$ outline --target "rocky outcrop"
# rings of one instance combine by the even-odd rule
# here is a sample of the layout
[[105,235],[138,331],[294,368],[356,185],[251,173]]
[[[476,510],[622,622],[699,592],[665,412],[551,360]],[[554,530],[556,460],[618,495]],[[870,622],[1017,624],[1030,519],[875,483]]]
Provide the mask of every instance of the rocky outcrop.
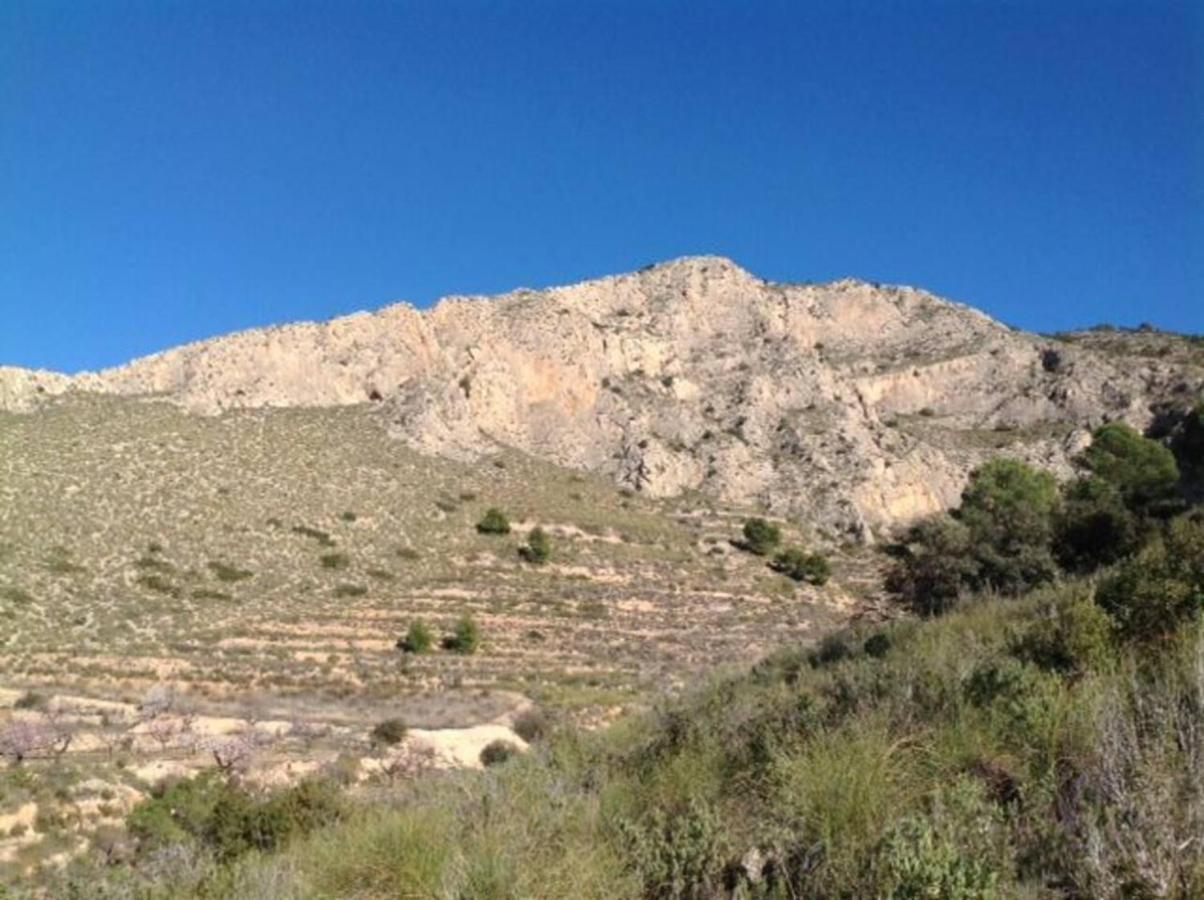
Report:
[[73,376],[0,368],[0,407],[26,411],[47,397],[74,390],[162,396],[203,414],[241,407],[377,403],[396,437],[428,452],[467,458],[503,444],[570,466],[601,471],[636,489],[660,496],[698,489],[729,502],[759,504],[858,537],[953,503],[970,469],[990,453],[1007,452],[1061,468],[1094,424],[1119,417],[1143,426],[1168,385],[1200,376],[1169,363],[1118,366],[1092,350],[1012,330],[977,311],[919,290],[844,280],[828,284],[792,285],[764,282],[723,258],[696,256],[633,273],[539,291],[521,290],[493,298],[452,296],[424,312],[403,303],[326,322],[278,326],[186,345],[109,370]]

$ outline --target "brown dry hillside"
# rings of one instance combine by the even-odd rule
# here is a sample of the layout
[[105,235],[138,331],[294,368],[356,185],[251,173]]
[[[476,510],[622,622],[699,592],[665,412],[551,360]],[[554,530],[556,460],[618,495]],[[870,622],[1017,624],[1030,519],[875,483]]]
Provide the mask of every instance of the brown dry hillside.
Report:
[[[742,660],[843,617],[854,596],[867,594],[874,580],[857,550],[825,589],[794,585],[728,543],[740,533],[741,513],[698,497],[659,501],[509,450],[464,463],[418,453],[387,435],[385,424],[369,407],[240,411],[197,417],[165,403],[95,396],[66,399],[31,415],[0,415],[0,509],[0,678],[10,686],[48,685],[98,695],[136,698],[156,681],[172,681],[216,700],[257,691],[281,697],[380,699],[457,689],[512,689],[554,704],[603,706],[724,661]],[[445,635],[464,613],[476,617],[486,638],[479,654],[404,657],[394,644],[417,617]],[[537,567],[519,557],[524,533],[537,523],[552,535],[553,559]],[[510,536],[482,535],[474,525],[494,505],[515,523]],[[837,547],[800,526],[787,526],[788,534],[812,546]]]

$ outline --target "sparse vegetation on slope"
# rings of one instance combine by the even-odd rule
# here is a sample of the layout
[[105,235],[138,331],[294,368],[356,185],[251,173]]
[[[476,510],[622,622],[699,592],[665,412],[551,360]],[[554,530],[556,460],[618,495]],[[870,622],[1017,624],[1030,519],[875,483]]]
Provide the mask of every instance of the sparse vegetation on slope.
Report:
[[[232,829],[235,854],[214,843],[200,862],[156,872],[120,867],[98,883],[95,862],[77,861],[60,878],[60,885],[112,883],[115,897],[134,883],[154,897],[318,898],[414,896],[660,898],[834,898],[1155,897],[1194,898],[1204,893],[1204,848],[1198,840],[1204,815],[1204,621],[1204,514],[1195,509],[1145,524],[1143,546],[1097,578],[1064,578],[1016,596],[962,591],[931,618],[847,629],[815,645],[777,651],[745,673],[714,676],[709,682],[599,733],[555,729],[526,755],[499,741],[483,750],[484,773],[463,772],[398,785],[389,805],[360,798],[329,827],[270,829],[261,853],[252,851],[242,825]],[[1057,487],[1012,465],[994,467],[965,493],[970,513],[952,521],[1009,546],[1008,520],[1025,536],[1042,531],[1014,502],[1016,495],[1041,500],[1049,517],[1056,507]]]

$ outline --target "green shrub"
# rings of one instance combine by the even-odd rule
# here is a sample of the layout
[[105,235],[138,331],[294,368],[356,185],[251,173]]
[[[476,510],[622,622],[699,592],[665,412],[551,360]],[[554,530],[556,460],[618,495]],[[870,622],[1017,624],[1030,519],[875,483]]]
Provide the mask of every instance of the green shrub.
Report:
[[968,528],[970,545],[976,559],[973,588],[988,587],[1005,594],[1016,595],[1054,578],[1058,572],[1050,548],[1054,515],[1059,503],[1057,483],[1051,474],[1014,459],[999,458],[989,461],[973,473],[955,515]]
[[863,643],[863,650],[866,655],[875,658],[882,658],[891,650],[892,642],[889,635],[884,632],[879,632],[869,636]]
[[996,889],[997,875],[983,859],[968,855],[951,843],[937,838],[930,821],[913,817],[897,825],[888,841],[885,856],[887,891],[884,895],[893,900],[993,900],[998,896]]
[[776,525],[758,517],[747,519],[743,526],[743,548],[756,555],[767,556],[777,548],[781,541],[781,535],[780,528]]
[[537,526],[530,531],[526,544],[519,548],[519,554],[526,561],[536,565],[541,565],[549,559],[551,554],[551,541],[546,532],[541,527]]
[[1051,548],[1054,517],[1059,507],[1059,496],[1053,476],[1017,460],[1000,458],[989,461],[974,472],[962,496],[961,506],[951,515],[935,516],[914,525],[896,551],[898,561],[887,577],[887,587],[924,616],[945,612],[967,592],[990,589],[1013,596],[1053,579],[1058,571]]
[[408,728],[404,721],[398,718],[390,718],[377,723],[370,732],[371,743],[376,746],[395,746],[404,740],[408,732]]
[[369,591],[366,586],[350,583],[340,583],[334,587],[333,594],[335,598],[348,598],[365,596]]
[[816,650],[809,654],[809,662],[816,667],[821,667],[834,664],[852,656],[853,652],[842,634],[832,634],[821,640]]
[[887,575],[887,587],[922,615],[938,615],[952,608],[977,579],[978,567],[971,551],[970,528],[944,513],[923,520],[911,527],[898,549],[898,561]]
[[1054,550],[1059,563],[1068,571],[1085,573],[1118,560],[1136,550],[1138,532],[1135,516],[1126,506],[1119,490],[1110,482],[1095,475],[1074,480],[1064,485],[1062,508],[1055,518]]
[[643,882],[645,897],[672,900],[700,900],[717,895],[720,888],[726,848],[721,822],[716,812],[696,797],[692,797],[686,809],[673,814],[662,808],[655,808],[641,821],[622,821],[619,826],[628,856]]
[[420,654],[428,652],[434,644],[434,634],[423,620],[415,620],[410,626],[405,636],[397,642],[397,648],[407,653]]
[[320,563],[323,568],[330,569],[344,569],[349,565],[350,561],[349,557],[345,554],[340,552],[333,552],[320,556]]
[[1170,523],[1163,535],[1157,537],[1097,587],[1096,601],[1112,619],[1119,634],[1127,640],[1148,641],[1169,636],[1185,621],[1196,618],[1204,606],[1204,520],[1180,517]]
[[790,547],[776,554],[770,565],[774,570],[796,581],[803,581],[816,585],[824,585],[830,578],[830,565],[826,557],[819,553],[809,554],[800,548]]
[[481,642],[480,628],[471,617],[466,615],[457,622],[453,634],[446,637],[443,642],[444,648],[453,652],[468,655],[475,653]]
[[502,511],[495,507],[490,507],[476,526],[477,531],[483,534],[496,535],[508,534],[511,530],[508,519]]
[[1141,510],[1172,495],[1179,478],[1178,467],[1172,452],[1156,441],[1144,437],[1125,423],[1113,422],[1102,426],[1093,433],[1092,442],[1076,461],[1088,471],[1115,486],[1130,508]]
[[504,763],[520,753],[519,748],[512,742],[499,739],[491,742],[482,749],[479,759],[484,767],[493,767]]
[[1105,668],[1113,657],[1112,627],[1108,615],[1087,596],[1075,591],[1068,600],[1059,600],[1039,608],[1031,621],[1012,642],[1011,649],[1014,654],[1045,669],[1072,674],[1080,674]]
[[214,575],[220,581],[230,583],[238,582],[252,577],[254,573],[249,570],[242,569],[219,560],[208,562],[208,567]]

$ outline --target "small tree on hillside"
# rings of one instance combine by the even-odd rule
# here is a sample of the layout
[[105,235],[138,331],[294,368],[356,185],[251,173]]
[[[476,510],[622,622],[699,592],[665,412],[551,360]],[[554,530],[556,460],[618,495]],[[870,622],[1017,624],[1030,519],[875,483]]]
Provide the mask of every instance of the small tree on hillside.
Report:
[[535,526],[528,535],[527,543],[518,549],[520,556],[528,562],[537,565],[543,564],[550,558],[551,550],[551,541],[546,532],[541,527]]
[[511,531],[509,522],[504,512],[494,506],[487,510],[482,518],[476,525],[477,531],[483,534],[498,535],[507,534]]
[[1126,506],[1118,489],[1110,482],[1096,476],[1090,476],[1072,481],[1063,486],[1063,501],[1061,509],[1055,517],[1054,549],[1060,564],[1069,571],[1088,572],[1121,559],[1135,549],[1138,542],[1138,529],[1135,517]]
[[1116,422],[1104,425],[1094,432],[1091,444],[1075,461],[1085,469],[1115,486],[1128,506],[1136,511],[1144,511],[1152,505],[1173,495],[1179,478],[1178,466],[1171,451],[1158,442],[1144,437],[1127,424]]
[[777,554],[770,564],[771,568],[796,581],[803,581],[816,585],[824,585],[830,577],[830,565],[826,557],[817,553],[809,554],[797,547],[789,547]]
[[445,638],[443,644],[445,649],[461,654],[468,655],[475,653],[481,642],[480,628],[471,617],[466,615],[459,620],[452,635]]
[[945,612],[954,606],[962,594],[977,579],[978,565],[971,551],[970,530],[966,525],[947,514],[940,514],[920,521],[911,527],[898,548],[898,561],[887,576],[887,587],[923,615],[937,615]]
[[977,562],[974,587],[991,587],[1007,594],[1017,594],[1053,578],[1058,571],[1050,549],[1054,517],[1059,505],[1057,482],[1051,474],[1015,459],[998,458],[988,462],[974,472],[962,496],[962,503],[954,515],[969,528],[970,543]]
[[434,643],[434,637],[429,627],[421,620],[415,620],[410,626],[405,636],[397,642],[397,648],[407,653],[420,654],[428,652]]
[[1096,593],[1096,601],[1112,619],[1120,636],[1129,640],[1152,641],[1172,634],[1184,621],[1197,618],[1204,609],[1204,522],[1181,517],[1170,523],[1165,532],[1120,566],[1119,570],[1100,584]]
[[781,542],[781,533],[778,526],[762,518],[756,517],[746,520],[743,526],[743,548],[757,555],[766,556],[773,552]]

